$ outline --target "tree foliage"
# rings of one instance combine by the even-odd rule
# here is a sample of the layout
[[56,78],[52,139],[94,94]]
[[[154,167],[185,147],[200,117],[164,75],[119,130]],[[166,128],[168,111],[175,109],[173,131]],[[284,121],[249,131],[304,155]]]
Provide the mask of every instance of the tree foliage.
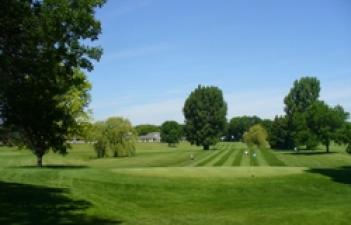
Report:
[[156,125],[146,124],[141,124],[143,125],[139,125],[135,126],[135,128],[139,136],[148,134],[149,133],[156,132],[160,132],[160,127]]
[[318,100],[320,93],[320,82],[317,78],[313,77],[303,77],[300,79],[295,81],[294,84],[289,93],[284,100],[285,106],[285,110],[288,122],[288,131],[291,133],[287,136],[293,140],[287,141],[293,143],[294,146],[298,146],[305,145],[308,149],[312,149],[318,145],[318,141],[315,135],[307,129],[308,125],[308,121],[305,116],[305,111]]
[[262,125],[258,124],[253,126],[248,130],[248,131],[244,133],[243,138],[244,142],[251,148],[251,147],[255,146],[261,149],[266,149],[270,147],[268,141],[267,142],[268,136],[267,132]]
[[288,121],[286,117],[284,116],[276,116],[272,124],[269,140],[269,142],[272,148],[277,149],[291,149],[294,147],[293,138],[289,135],[291,135],[291,132],[289,132]]
[[332,141],[338,141],[339,137],[338,136],[338,130],[343,127],[349,115],[344,110],[341,106],[330,107],[322,101],[317,101],[307,110],[306,114],[306,118],[309,122],[308,123],[308,127],[311,132],[317,136],[318,140],[320,140],[322,144],[326,146],[326,151],[329,152],[330,145]]
[[96,152],[98,158],[102,158],[106,156],[107,156],[108,146],[108,141],[106,137],[104,135],[105,126],[105,122],[103,121],[99,121],[94,123],[89,131],[88,139],[93,142],[94,142],[94,148]]
[[129,120],[123,118],[117,117],[112,117],[103,122],[99,122],[94,125],[95,129],[93,134],[96,138],[96,142],[94,146],[96,151],[99,158],[106,156],[108,152],[114,157],[121,157],[134,156],[136,152],[135,143],[137,139],[137,135],[135,130]]
[[224,100],[222,91],[219,88],[210,86],[198,86],[198,88],[193,91],[187,99],[184,106],[183,110],[185,118],[185,124],[186,137],[191,143],[199,146],[203,146],[205,150],[208,150],[210,146],[217,143],[225,128],[226,124],[227,105]]
[[339,144],[343,144],[346,145],[346,152],[351,154],[351,124],[350,122],[346,122],[341,129],[339,129],[336,135],[337,135],[337,140],[335,141]]
[[182,130],[183,131],[182,127],[175,121],[167,121],[162,124],[161,129],[160,136],[161,134],[161,141],[169,144],[169,146],[175,146],[175,144],[179,143],[180,139],[181,140],[183,134]]
[[346,146],[346,152],[347,152],[351,154],[351,124],[350,122],[346,122],[342,128],[338,130],[337,135],[337,143],[341,144],[345,144]]
[[301,113],[305,111],[308,107],[318,100],[320,92],[320,81],[315,77],[303,77],[300,79],[295,81],[294,84],[289,93],[285,98],[284,100],[285,106],[285,111],[287,115],[292,115],[296,113]]
[[231,119],[228,125],[227,134],[227,139],[229,140],[236,141],[240,141],[243,137],[244,133],[247,131],[253,126],[262,122],[262,121],[259,117],[255,116],[242,116],[240,117],[235,117]]
[[[71,132],[76,130],[77,120],[77,115],[83,112],[82,106],[86,106],[87,87],[86,76],[76,72],[77,68],[92,70],[93,66],[90,59],[99,60],[102,52],[100,48],[90,47],[81,43],[84,39],[96,40],[101,32],[100,23],[94,17],[94,11],[96,7],[101,7],[105,0],[64,0],[60,1],[48,0],[41,1],[37,0],[20,1],[4,0],[0,9],[0,116],[4,126],[11,133],[16,133],[20,138],[21,143],[31,149],[38,158],[38,165],[42,166],[42,157],[50,148],[56,152],[65,153],[68,147],[67,140]],[[83,96],[83,100],[78,100],[77,96]]]

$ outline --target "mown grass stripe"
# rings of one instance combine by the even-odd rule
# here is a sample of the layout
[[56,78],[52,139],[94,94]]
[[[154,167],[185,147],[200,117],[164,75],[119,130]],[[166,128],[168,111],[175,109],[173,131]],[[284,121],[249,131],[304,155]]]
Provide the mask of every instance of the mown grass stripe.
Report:
[[271,166],[275,166],[279,167],[286,166],[284,162],[277,158],[275,154],[271,151],[273,150],[267,149],[263,149],[265,150],[261,150],[261,153],[266,162]]
[[262,150],[263,152],[264,150],[256,148],[255,151],[257,155],[256,159],[257,159],[259,167],[260,166],[269,166],[269,165],[266,161],[262,154]]
[[212,156],[212,151],[208,151],[200,150],[198,151],[201,153],[195,154],[194,153],[195,159],[190,162],[187,166],[192,167],[196,166],[198,163]]
[[207,166],[215,166],[213,165],[222,158],[222,156],[226,154],[229,149],[229,146],[225,147],[227,148],[221,150],[222,152],[221,154],[217,155],[218,156],[211,161],[211,162],[206,165]]
[[[214,153],[214,150],[204,151],[205,150],[200,150],[201,153],[194,154],[195,158],[195,160],[194,160],[189,163],[185,164],[185,166],[190,167],[197,167],[199,163],[200,163],[205,160],[206,160],[211,157],[212,157]],[[228,148],[228,145],[224,143],[220,143],[215,146],[215,149],[219,149],[215,151],[222,151],[222,149]]]
[[224,163],[223,166],[226,167],[231,167],[234,160],[236,156],[239,151],[239,149],[235,148],[236,147],[232,145],[231,148],[232,153],[227,159]]
[[242,158],[245,150],[246,149],[242,148],[238,150],[238,152],[233,161],[232,166],[240,166],[241,164]]
[[[250,159],[250,166],[259,166],[259,163],[258,163],[256,150],[255,150],[251,148],[249,150],[250,157],[249,155]],[[255,155],[257,157],[254,157],[254,153]]]
[[219,155],[223,153],[223,150],[216,150],[219,152],[214,153],[209,157],[202,161],[197,164],[196,167],[199,167],[204,166],[208,164],[213,160],[219,156]]
[[227,150],[227,153],[222,156],[214,165],[216,167],[223,166],[223,165],[230,156],[234,151],[231,149]]

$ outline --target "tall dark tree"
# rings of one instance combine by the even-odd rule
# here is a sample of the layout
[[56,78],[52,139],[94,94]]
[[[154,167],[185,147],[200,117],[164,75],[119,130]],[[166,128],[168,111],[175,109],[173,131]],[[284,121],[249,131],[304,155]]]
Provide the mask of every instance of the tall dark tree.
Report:
[[167,121],[162,124],[161,129],[160,135],[161,137],[161,141],[165,143],[168,143],[169,146],[175,146],[181,140],[183,133],[183,128],[175,121]]
[[292,149],[294,146],[293,138],[290,136],[292,132],[289,132],[288,121],[286,116],[276,116],[274,120],[273,121],[269,135],[269,142],[272,148],[277,149]]
[[285,106],[285,111],[287,115],[292,115],[295,113],[299,113],[303,112],[310,106],[315,102],[318,100],[320,92],[320,81],[315,77],[302,77],[300,80],[296,80],[288,95],[286,96],[284,100]]
[[351,124],[350,122],[346,122],[342,128],[338,130],[337,135],[337,143],[341,144],[345,144],[346,146],[346,151],[351,154]]
[[309,148],[314,148],[318,143],[315,136],[307,130],[308,121],[305,120],[305,111],[314,103],[318,100],[320,92],[320,82],[317,78],[313,77],[303,77],[300,79],[295,81],[294,84],[289,93],[284,100],[287,119],[288,130],[291,134],[287,135],[293,139],[286,142],[294,142],[294,145],[305,145]]
[[[102,52],[100,48],[87,46],[80,41],[87,39],[91,41],[96,40],[101,32],[100,22],[94,18],[95,8],[103,6],[104,0],[64,0],[60,1],[48,0],[41,1],[37,0],[16,1],[10,0],[3,0],[0,9],[0,115],[4,127],[10,132],[18,134],[21,143],[31,149],[37,157],[38,166],[42,166],[42,157],[49,149],[61,153],[66,153],[68,146],[66,142],[71,132],[76,130],[78,112],[73,113],[69,106],[72,102],[71,97],[86,96],[86,76],[76,75],[75,71],[80,69],[93,70],[91,59],[99,60]],[[78,111],[82,112],[86,102],[78,107]]]
[[240,117],[235,117],[231,119],[228,125],[227,134],[228,139],[236,141],[238,141],[242,140],[243,136],[244,133],[248,131],[251,127],[262,122],[262,121],[259,117],[255,116],[242,116]]
[[308,109],[306,113],[306,117],[309,122],[308,123],[309,129],[315,134],[322,144],[326,146],[326,151],[329,152],[330,150],[330,145],[332,141],[338,141],[338,130],[342,128],[345,124],[349,114],[345,112],[343,108],[340,106],[331,107],[322,101],[317,101]]
[[219,88],[211,86],[198,86],[198,88],[193,91],[187,99],[184,106],[183,110],[185,118],[186,127],[185,127],[187,139],[192,143],[190,144],[195,144],[199,146],[203,146],[204,150],[209,150],[210,146],[216,144],[219,140],[225,128],[226,124],[227,105],[224,100],[222,91]]

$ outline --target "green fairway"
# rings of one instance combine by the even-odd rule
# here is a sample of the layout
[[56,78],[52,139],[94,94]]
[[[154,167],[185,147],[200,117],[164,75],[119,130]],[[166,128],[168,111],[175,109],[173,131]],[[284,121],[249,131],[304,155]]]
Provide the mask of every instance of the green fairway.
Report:
[[[333,153],[325,154],[323,150],[313,151],[305,151],[297,153],[255,149],[249,150],[243,143],[221,143],[216,146],[216,150],[203,151],[198,147],[183,143],[176,148],[169,147],[165,144],[149,143],[137,143],[137,156],[132,158],[114,158],[96,159],[91,145],[76,145],[68,155],[62,156],[50,153],[44,157],[44,169],[35,168],[35,158],[30,151],[4,147],[0,147],[0,224],[12,225],[71,225],[76,224],[91,225],[95,224],[156,225],[172,224],[193,225],[214,224],[218,225],[235,224],[292,225],[305,224],[346,225],[351,223],[350,203],[351,199],[351,156],[345,153],[341,146],[332,146]],[[249,156],[244,155],[245,151],[250,151]],[[191,160],[190,154],[196,159]],[[256,157],[251,156],[255,151]]]

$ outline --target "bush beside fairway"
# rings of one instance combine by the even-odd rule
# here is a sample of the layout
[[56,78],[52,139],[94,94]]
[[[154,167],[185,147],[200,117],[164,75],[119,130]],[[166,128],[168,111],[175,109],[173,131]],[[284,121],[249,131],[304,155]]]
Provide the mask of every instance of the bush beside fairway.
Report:
[[[291,152],[278,152],[270,150],[257,152],[257,161],[250,166],[250,156],[244,156],[245,145],[238,143],[222,143],[217,146],[218,150],[203,151],[184,142],[178,148],[170,148],[163,144],[149,144],[138,143],[137,156],[133,158],[106,159],[96,160],[91,145],[78,145],[65,157],[49,153],[43,160],[48,167],[41,169],[35,168],[35,159],[29,151],[0,147],[0,224],[37,225],[50,224],[54,225],[81,224],[86,225],[101,224],[105,225],[116,224],[136,225],[181,224],[189,225],[216,224],[261,224],[265,225],[284,224],[341,224],[349,224],[351,220],[349,207],[351,200],[351,156],[344,153],[343,147],[333,146],[334,153],[324,154],[320,151],[295,153]],[[190,154],[195,155],[195,160],[190,159]]]

